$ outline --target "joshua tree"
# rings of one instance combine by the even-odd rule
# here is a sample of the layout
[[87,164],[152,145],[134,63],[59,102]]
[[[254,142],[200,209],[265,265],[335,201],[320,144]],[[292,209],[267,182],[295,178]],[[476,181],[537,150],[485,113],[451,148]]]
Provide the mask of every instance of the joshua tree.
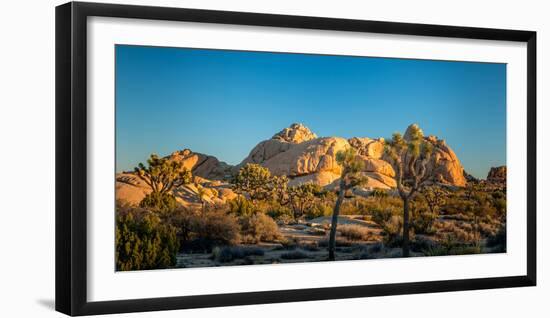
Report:
[[191,172],[184,168],[181,162],[169,160],[166,158],[160,158],[155,154],[151,154],[149,159],[147,161],[148,166],[146,167],[143,163],[139,163],[135,169],[136,175],[148,185],[155,194],[164,194],[184,184],[190,183],[192,177]]
[[252,201],[263,200],[267,199],[271,193],[270,186],[273,180],[270,170],[257,164],[253,164],[247,163],[244,167],[240,168],[239,172],[234,181],[234,189],[237,193],[242,194],[247,193]]
[[338,196],[333,211],[330,234],[329,241],[329,260],[335,260],[335,242],[338,219],[340,208],[345,196],[345,192],[355,186],[366,183],[367,179],[366,177],[360,174],[364,167],[364,162],[359,159],[354,148],[349,148],[344,151],[339,151],[336,155],[336,159],[342,170],[340,179]]
[[399,195],[403,201],[403,239],[402,252],[404,257],[409,257],[409,229],[410,221],[409,213],[410,201],[418,191],[432,178],[427,172],[427,165],[431,158],[433,153],[433,147],[429,142],[425,141],[422,130],[416,125],[410,125],[404,139],[400,133],[394,133],[391,140],[386,142],[385,150],[385,154],[389,161],[395,171],[395,179]]
[[312,207],[315,202],[316,196],[322,192],[321,187],[315,184],[311,183],[306,183],[288,188],[289,201],[293,211],[295,220],[300,217],[308,210]]
[[446,200],[445,198],[446,192],[439,187],[432,186],[430,187],[426,187],[422,190],[422,194],[432,214],[438,214],[438,210],[441,206],[445,204]]
[[146,195],[140,203],[140,206],[153,209],[161,213],[173,211],[177,205],[176,199],[170,191],[184,184],[189,183],[192,177],[190,172],[184,168],[181,162],[170,160],[166,158],[160,158],[153,153],[147,161],[148,167],[141,163],[135,169],[136,175],[148,185],[153,191]]

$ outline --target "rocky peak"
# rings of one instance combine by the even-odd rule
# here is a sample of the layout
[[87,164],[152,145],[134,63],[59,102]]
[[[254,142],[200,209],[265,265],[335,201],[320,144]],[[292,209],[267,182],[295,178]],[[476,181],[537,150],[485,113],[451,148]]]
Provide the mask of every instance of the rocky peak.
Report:
[[310,129],[302,124],[298,123],[294,123],[289,127],[285,128],[273,136],[272,139],[277,140],[284,141],[297,144],[317,138],[317,135],[313,133]]

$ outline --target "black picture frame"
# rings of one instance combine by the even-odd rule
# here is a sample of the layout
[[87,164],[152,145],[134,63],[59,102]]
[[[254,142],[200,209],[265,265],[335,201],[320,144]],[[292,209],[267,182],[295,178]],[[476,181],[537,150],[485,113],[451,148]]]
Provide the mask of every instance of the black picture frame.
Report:
[[[56,7],[56,219],[56,289],[55,304],[56,310],[69,315],[84,315],[193,308],[301,301],[468,290],[528,286],[536,286],[536,32],[511,30],[341,19],[176,8],[71,2]],[[87,302],[87,221],[86,217],[87,189],[87,75],[86,71],[87,59],[87,18],[92,16],[228,24],[362,32],[404,35],[511,41],[527,43],[527,187],[527,275],[519,276],[372,285],[254,292],[92,302]]]

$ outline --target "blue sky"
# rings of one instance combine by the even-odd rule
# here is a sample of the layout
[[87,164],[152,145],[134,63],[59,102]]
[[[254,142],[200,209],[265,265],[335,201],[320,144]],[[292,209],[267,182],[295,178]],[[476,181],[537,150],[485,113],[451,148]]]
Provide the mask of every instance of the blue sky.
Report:
[[212,155],[231,164],[239,163],[255,145],[295,122],[303,123],[319,136],[362,137],[390,137],[394,131],[403,132],[409,124],[417,122],[427,135],[435,135],[446,140],[461,161],[467,171],[477,177],[485,178],[490,167],[506,164],[506,65],[502,64],[315,55],[133,46],[116,45],[116,171],[131,170],[139,162],[144,162],[151,153],[166,155],[176,150],[188,148],[194,151]]

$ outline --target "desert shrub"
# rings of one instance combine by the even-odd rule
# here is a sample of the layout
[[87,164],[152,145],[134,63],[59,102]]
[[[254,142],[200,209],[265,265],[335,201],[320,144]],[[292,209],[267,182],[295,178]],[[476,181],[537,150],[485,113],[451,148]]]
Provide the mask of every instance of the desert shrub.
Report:
[[152,192],[146,195],[139,204],[141,207],[150,209],[157,212],[166,213],[174,211],[178,205],[175,197],[171,193],[161,192]]
[[173,226],[162,223],[158,215],[142,210],[131,210],[123,213],[118,213],[116,220],[116,231],[115,235],[116,253],[116,268],[120,271],[153,269],[168,268],[176,265],[176,255],[179,245],[176,235],[176,230]]
[[[389,247],[398,247],[402,246],[403,239],[402,235],[403,223],[403,218],[400,216],[392,215],[389,221],[386,222],[383,227],[384,235],[384,244]],[[412,227],[410,231],[413,231]]]
[[320,203],[315,204],[312,208],[307,211],[305,215],[306,219],[313,219],[318,217],[327,216],[331,216],[333,212],[333,207],[334,206],[318,202]]
[[371,220],[381,227],[384,228],[385,224],[390,221],[391,218],[393,214],[391,210],[387,209],[375,209],[371,211]]
[[411,226],[414,230],[416,234],[433,234],[434,232],[433,226],[438,217],[435,213],[431,213],[428,209],[422,208],[416,208],[412,210]]
[[236,259],[242,259],[251,256],[264,256],[264,250],[258,247],[238,246],[229,247],[228,245],[224,247],[215,247],[212,252],[212,259],[219,262],[223,263],[230,262]]
[[266,214],[276,221],[279,221],[285,223],[289,223],[293,221],[294,220],[294,216],[292,210],[287,207],[275,203],[275,204],[270,205],[267,209]]
[[252,243],[256,243],[260,241],[273,241],[278,240],[281,236],[279,229],[277,225],[273,219],[267,215],[261,213],[257,213],[249,217],[244,217],[240,219],[241,229],[243,235]]
[[240,217],[243,216],[248,216],[252,215],[255,211],[255,209],[254,204],[243,196],[238,195],[235,199],[229,201],[228,204],[230,213]]
[[354,215],[363,214],[363,209],[361,205],[357,203],[359,201],[355,200],[347,200],[349,201],[345,201],[341,204],[340,211],[340,215]]
[[388,191],[383,189],[374,189],[371,193],[372,196],[378,198],[385,198],[389,196]]
[[296,250],[295,250],[283,253],[280,257],[282,259],[289,260],[300,259],[304,259],[309,258],[309,257],[306,252],[298,249]]
[[446,199],[446,204],[441,207],[440,210],[442,214],[450,215],[471,213],[475,209],[476,203],[471,200],[466,199],[459,197],[451,196]]
[[493,204],[499,217],[502,217],[506,215],[507,203],[505,199],[503,198],[497,198],[499,199],[495,199]]
[[194,227],[197,216],[198,218],[197,212],[187,209],[183,207],[179,207],[171,213],[162,215],[162,219],[164,223],[170,224],[177,229],[177,234],[180,242],[180,246],[184,246],[191,238],[193,235]]
[[240,239],[240,228],[236,217],[221,210],[217,209],[206,209],[206,210],[193,214],[191,222],[191,230],[192,234],[191,239],[184,247],[185,249],[209,251],[215,246],[226,245],[234,245],[239,243]]
[[371,232],[367,227],[359,225],[353,225],[343,224],[338,227],[337,230],[343,236],[349,240],[356,241],[369,241],[372,237]]

